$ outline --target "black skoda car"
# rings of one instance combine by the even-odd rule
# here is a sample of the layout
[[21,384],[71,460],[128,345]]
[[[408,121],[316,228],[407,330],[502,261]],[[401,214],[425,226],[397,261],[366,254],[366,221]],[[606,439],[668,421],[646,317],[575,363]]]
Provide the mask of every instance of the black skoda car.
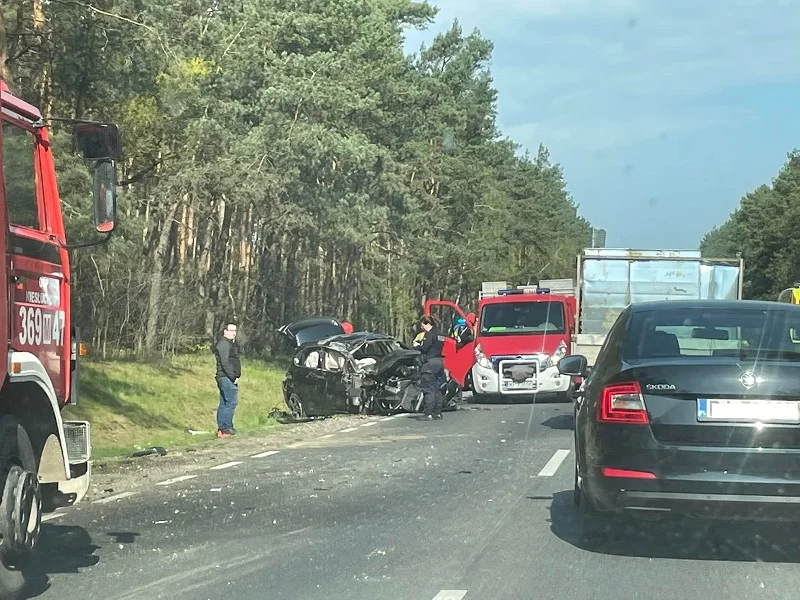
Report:
[[584,357],[576,355],[562,359],[558,365],[561,374],[587,376],[584,395],[577,399],[575,410],[575,448],[574,499],[579,508],[585,534],[603,523],[602,514],[623,512],[653,520],[670,512],[709,517],[800,520],[800,306],[758,301],[668,301],[629,305],[617,318],[591,371]]

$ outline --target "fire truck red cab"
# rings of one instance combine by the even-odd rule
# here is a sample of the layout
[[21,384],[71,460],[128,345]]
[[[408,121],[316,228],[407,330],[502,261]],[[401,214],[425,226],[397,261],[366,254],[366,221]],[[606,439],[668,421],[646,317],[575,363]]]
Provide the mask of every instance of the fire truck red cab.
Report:
[[120,152],[118,130],[109,123],[73,122],[73,138],[80,153],[93,166],[95,226],[104,238],[72,246],[67,244],[51,144],[40,110],[11,94],[5,83],[0,82],[0,106],[3,115],[0,133],[0,205],[0,246],[6,250],[0,262],[0,281],[8,282],[0,296],[0,327],[4,327],[7,341],[6,371],[0,393],[0,561],[6,566],[13,556],[31,549],[38,536],[44,497],[45,508],[74,503],[87,493],[90,475],[90,439],[88,422],[63,422],[60,410],[77,400],[78,341],[71,326],[69,250],[105,242],[115,226],[115,164]]
[[475,398],[529,395],[540,393],[558,394],[564,401],[571,401],[576,382],[558,372],[557,364],[560,359],[570,354],[572,336],[575,332],[576,301],[574,294],[554,293],[548,288],[539,288],[535,286],[522,286],[518,288],[502,289],[480,293],[477,316],[473,313],[466,314],[456,303],[442,300],[428,301],[424,307],[427,315],[437,308],[453,311],[468,323],[471,333],[468,340],[461,343],[451,337],[446,340],[444,352],[444,363],[452,378],[465,388],[472,388]]

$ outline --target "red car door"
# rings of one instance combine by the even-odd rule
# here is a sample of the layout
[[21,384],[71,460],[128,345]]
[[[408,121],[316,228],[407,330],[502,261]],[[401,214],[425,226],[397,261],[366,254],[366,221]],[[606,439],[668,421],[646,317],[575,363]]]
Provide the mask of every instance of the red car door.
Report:
[[472,334],[468,342],[459,346],[454,338],[449,335],[446,324],[442,324],[446,338],[444,346],[444,366],[449,372],[451,377],[464,389],[465,381],[475,362],[474,345],[474,337],[475,315],[471,313],[467,315],[453,302],[441,300],[430,300],[425,303],[425,314],[431,317],[433,308],[440,307],[453,310],[465,320]]

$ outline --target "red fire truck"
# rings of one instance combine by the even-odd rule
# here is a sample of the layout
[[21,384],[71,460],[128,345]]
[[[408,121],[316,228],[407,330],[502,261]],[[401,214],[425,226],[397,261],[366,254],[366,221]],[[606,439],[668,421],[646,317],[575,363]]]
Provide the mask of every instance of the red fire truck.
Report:
[[[538,393],[557,394],[564,401],[572,401],[573,381],[559,373],[556,365],[561,358],[571,354],[571,337],[575,332],[575,314],[576,302],[573,280],[552,280],[536,286],[519,286],[511,289],[506,282],[485,282],[479,297],[478,314],[472,313],[467,314],[453,302],[441,300],[427,301],[425,309],[427,315],[437,308],[452,311],[463,319],[469,327],[468,337],[458,344],[454,339],[445,340],[444,363],[451,377],[464,388],[472,388],[475,398],[520,396]],[[558,288],[544,287],[557,282]]]
[[77,244],[67,243],[47,122],[37,108],[12,95],[5,83],[0,82],[0,107],[3,111],[0,138],[2,181],[0,188],[0,246],[6,250],[0,262],[0,280],[7,282],[5,292],[0,295],[0,322],[7,335],[7,363],[0,394],[0,594],[8,594],[19,581],[19,573],[8,567],[33,547],[39,534],[42,511],[75,503],[88,491],[90,473],[90,423],[63,421],[60,413],[66,405],[77,402],[77,361],[81,347],[71,322],[69,250],[100,244],[108,240],[114,227],[115,211],[116,165],[120,152],[119,132],[114,124],[71,120],[76,148],[93,169],[94,216],[98,239]]

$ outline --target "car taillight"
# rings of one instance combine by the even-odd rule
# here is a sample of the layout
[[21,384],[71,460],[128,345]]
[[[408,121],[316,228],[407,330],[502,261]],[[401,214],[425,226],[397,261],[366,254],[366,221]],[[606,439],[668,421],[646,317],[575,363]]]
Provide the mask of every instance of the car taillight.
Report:
[[609,468],[608,467],[602,469],[603,476],[608,477],[620,478],[643,479],[656,479],[656,475],[651,472],[627,470],[623,469]]
[[647,424],[649,421],[640,387],[636,382],[607,385],[603,390],[598,413],[598,421],[635,424]]

